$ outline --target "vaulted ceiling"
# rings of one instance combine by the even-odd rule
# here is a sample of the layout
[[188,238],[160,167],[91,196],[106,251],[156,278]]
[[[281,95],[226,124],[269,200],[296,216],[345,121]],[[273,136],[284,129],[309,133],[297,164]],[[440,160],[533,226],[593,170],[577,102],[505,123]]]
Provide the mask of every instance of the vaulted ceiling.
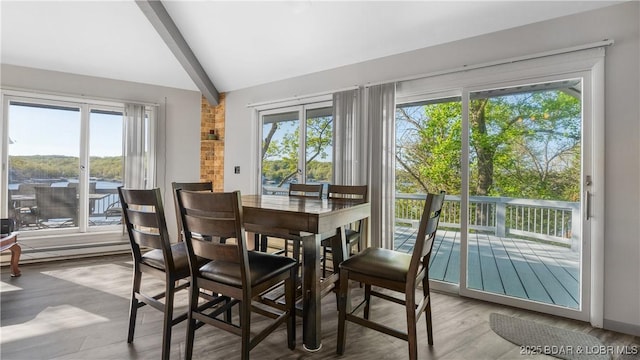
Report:
[[[611,5],[619,1],[350,1],[162,1],[164,7],[205,72],[218,91],[225,92],[387,56]],[[134,1],[1,1],[1,63],[194,90],[199,88]]]

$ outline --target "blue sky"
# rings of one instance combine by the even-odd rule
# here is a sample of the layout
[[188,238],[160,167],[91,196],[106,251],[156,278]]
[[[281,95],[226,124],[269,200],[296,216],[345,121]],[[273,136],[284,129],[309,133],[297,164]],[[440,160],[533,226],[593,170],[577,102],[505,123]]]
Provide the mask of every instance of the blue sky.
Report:
[[[75,111],[11,105],[9,111],[9,137],[13,143],[9,145],[9,155],[61,155],[78,157],[80,152],[80,136],[81,128],[80,111]],[[120,156],[122,152],[122,116],[98,113],[90,113],[90,156]]]

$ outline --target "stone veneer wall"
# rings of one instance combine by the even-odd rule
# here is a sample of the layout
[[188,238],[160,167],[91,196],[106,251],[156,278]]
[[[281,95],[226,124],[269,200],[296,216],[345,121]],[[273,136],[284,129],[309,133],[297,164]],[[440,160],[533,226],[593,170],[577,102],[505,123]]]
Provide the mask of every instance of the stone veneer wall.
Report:
[[[201,114],[201,131],[200,138],[201,142],[200,161],[200,181],[212,181],[213,185],[214,191],[224,191],[224,142],[225,134],[224,130],[225,124],[225,95],[221,93],[219,99],[219,105],[215,106],[210,105],[204,96],[202,97]],[[208,136],[211,129],[215,130],[215,133],[218,134],[219,140],[208,140]]]

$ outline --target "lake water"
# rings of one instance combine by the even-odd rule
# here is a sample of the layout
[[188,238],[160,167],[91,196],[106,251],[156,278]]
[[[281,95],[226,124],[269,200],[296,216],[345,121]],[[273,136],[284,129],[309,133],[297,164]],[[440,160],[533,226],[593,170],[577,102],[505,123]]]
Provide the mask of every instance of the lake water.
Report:
[[[122,183],[120,182],[102,181],[96,181],[96,189],[116,189],[117,187],[122,185]],[[69,180],[64,182],[57,182],[51,183],[52,188],[53,187],[65,187],[69,184]],[[18,188],[20,184],[19,183],[15,183],[13,184],[9,184],[8,187],[9,190],[18,190]],[[71,181],[74,182],[78,182],[76,181]]]

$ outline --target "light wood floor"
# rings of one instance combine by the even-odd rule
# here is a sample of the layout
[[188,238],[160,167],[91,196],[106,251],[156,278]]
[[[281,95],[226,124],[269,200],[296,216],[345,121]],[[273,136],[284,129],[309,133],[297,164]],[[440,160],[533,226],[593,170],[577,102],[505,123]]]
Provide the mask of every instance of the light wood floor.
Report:
[[[21,278],[10,278],[8,268],[2,268],[1,279],[0,357],[4,360],[15,359],[159,359],[160,355],[162,316],[160,312],[148,307],[140,309],[134,344],[126,344],[128,309],[131,274],[130,257],[120,255],[86,259],[23,265]],[[586,332],[599,338],[604,344],[613,346],[640,345],[640,338],[591,328],[588,324],[449,295],[434,293],[433,298],[435,345],[431,348],[427,345],[424,321],[420,323],[418,336],[425,340],[419,347],[419,359],[523,359],[532,357],[520,355],[520,347],[512,344],[493,333],[489,327],[489,313],[496,312],[513,315],[564,328]],[[323,299],[322,349],[315,353],[306,352],[301,345],[301,324],[298,320],[298,347],[293,351],[287,350],[284,325],[250,352],[253,359],[335,359],[337,320],[335,297],[328,296]],[[406,342],[349,323],[347,334],[347,347],[343,359],[407,359]],[[240,347],[239,338],[217,329],[207,326],[196,331],[194,359],[237,359]],[[404,326],[404,313],[401,307],[380,300],[373,303],[372,317],[390,325]],[[182,359],[184,354],[185,322],[174,327],[171,359]],[[180,295],[178,302],[183,310],[186,304],[186,296]],[[253,320],[256,327],[262,326],[260,316],[254,315]],[[152,288],[161,284],[153,281]],[[546,358],[538,355],[533,358]]]

